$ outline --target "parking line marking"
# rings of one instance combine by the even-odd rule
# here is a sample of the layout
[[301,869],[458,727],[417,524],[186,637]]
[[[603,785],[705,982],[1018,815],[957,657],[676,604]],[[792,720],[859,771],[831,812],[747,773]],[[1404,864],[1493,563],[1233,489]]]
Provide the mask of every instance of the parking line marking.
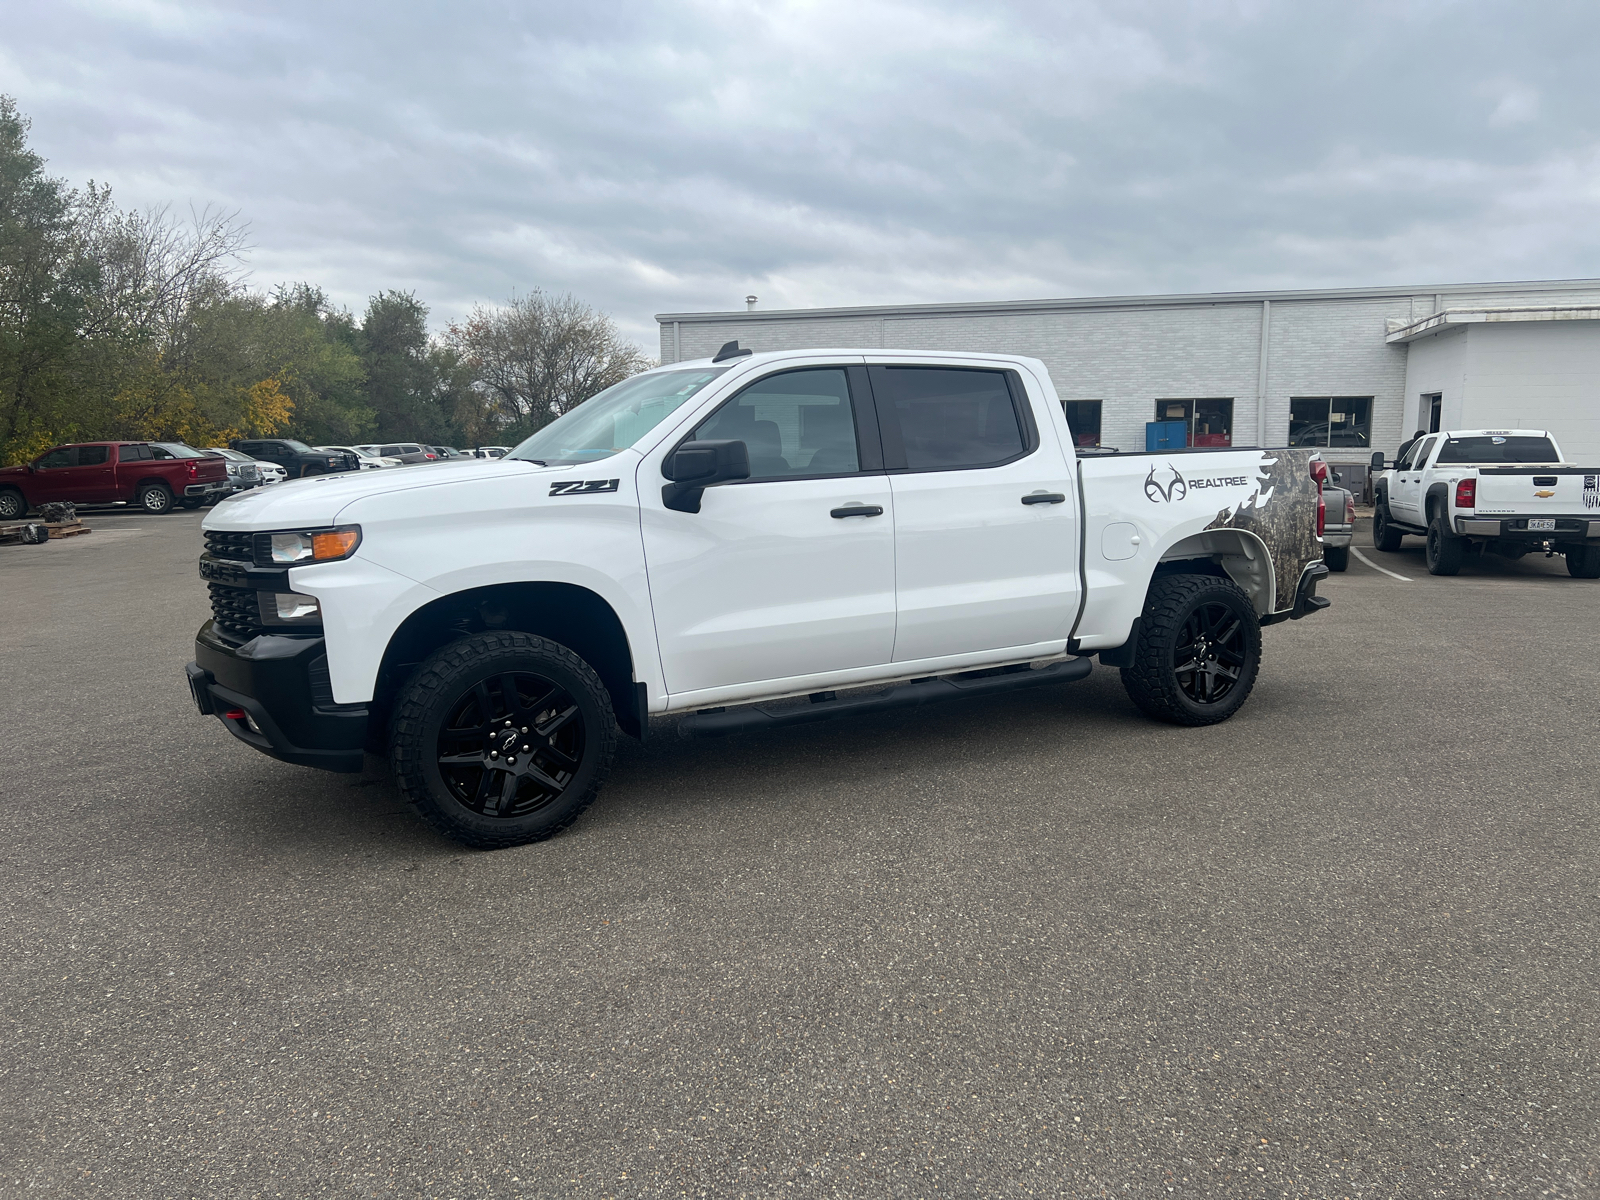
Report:
[[1370,567],[1384,574],[1401,581],[1408,582],[1414,581],[1410,578],[1383,567],[1373,562],[1360,552],[1358,548],[1351,546],[1351,551],[1358,559]]

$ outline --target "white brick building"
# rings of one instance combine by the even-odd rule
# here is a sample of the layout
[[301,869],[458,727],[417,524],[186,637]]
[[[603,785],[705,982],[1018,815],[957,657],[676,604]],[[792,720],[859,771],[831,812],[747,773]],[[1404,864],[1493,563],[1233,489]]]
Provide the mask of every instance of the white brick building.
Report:
[[1179,433],[1196,444],[1325,445],[1333,462],[1365,463],[1374,449],[1390,453],[1416,428],[1534,426],[1554,429],[1570,460],[1600,459],[1600,279],[1544,282],[1260,292],[798,310],[660,314],[662,363],[709,356],[730,339],[757,350],[821,347],[987,350],[1035,355],[1047,364],[1080,440],[1133,451],[1145,448],[1147,422],[1168,418],[1185,422]]

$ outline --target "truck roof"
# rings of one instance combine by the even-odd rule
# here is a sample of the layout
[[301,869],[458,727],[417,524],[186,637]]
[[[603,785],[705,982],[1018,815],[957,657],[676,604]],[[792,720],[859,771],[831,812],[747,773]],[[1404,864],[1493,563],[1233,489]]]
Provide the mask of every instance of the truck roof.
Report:
[[874,355],[903,356],[927,360],[947,359],[952,360],[988,359],[1011,363],[1040,361],[1032,356],[994,351],[965,351],[906,349],[887,347],[799,347],[783,350],[741,353],[736,357],[725,358],[718,362],[709,356],[666,364],[654,369],[660,371],[679,369],[730,366],[748,363],[758,364],[801,357],[857,356]]

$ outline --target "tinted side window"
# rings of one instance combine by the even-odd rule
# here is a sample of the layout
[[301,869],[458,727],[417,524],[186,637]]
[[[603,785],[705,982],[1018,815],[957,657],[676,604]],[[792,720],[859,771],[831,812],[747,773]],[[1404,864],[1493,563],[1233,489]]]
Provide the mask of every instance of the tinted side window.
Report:
[[56,468],[69,467],[77,465],[77,447],[62,447],[50,451],[36,461],[35,466],[41,468]]
[[104,465],[108,461],[109,447],[102,445],[96,446],[83,446],[79,448],[78,457],[78,466]]
[[395,445],[386,445],[381,448],[380,456],[388,457],[389,456],[400,456],[403,452],[402,447]]
[[1419,471],[1423,469],[1430,455],[1437,438],[1428,438],[1419,443],[1414,450],[1413,469]]
[[119,460],[123,462],[129,462],[150,460],[152,456],[151,448],[147,445],[141,444],[137,445],[122,445],[119,450]]
[[945,470],[998,465],[1023,455],[1028,441],[1004,374],[996,371],[956,368],[902,367],[871,367],[873,391],[884,441],[886,465],[913,470]]
[[747,444],[752,479],[842,474],[861,469],[854,415],[845,369],[821,368],[786,372],[759,380],[720,407],[691,434],[693,440],[740,440]]

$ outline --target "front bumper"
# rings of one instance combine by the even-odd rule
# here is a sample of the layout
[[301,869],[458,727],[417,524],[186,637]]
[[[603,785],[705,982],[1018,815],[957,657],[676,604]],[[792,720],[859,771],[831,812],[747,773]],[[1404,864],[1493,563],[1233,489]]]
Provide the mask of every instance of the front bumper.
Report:
[[1600,521],[1589,517],[1569,515],[1543,519],[1554,519],[1555,530],[1528,530],[1528,517],[1471,517],[1459,516],[1455,518],[1456,534],[1463,536],[1513,539],[1535,542],[1600,540]]
[[191,694],[202,715],[216,715],[235,737],[264,753],[285,762],[352,774],[361,770],[369,717],[368,706],[334,704],[323,637],[260,634],[240,645],[218,633],[208,620],[195,637],[196,658],[185,667]]

